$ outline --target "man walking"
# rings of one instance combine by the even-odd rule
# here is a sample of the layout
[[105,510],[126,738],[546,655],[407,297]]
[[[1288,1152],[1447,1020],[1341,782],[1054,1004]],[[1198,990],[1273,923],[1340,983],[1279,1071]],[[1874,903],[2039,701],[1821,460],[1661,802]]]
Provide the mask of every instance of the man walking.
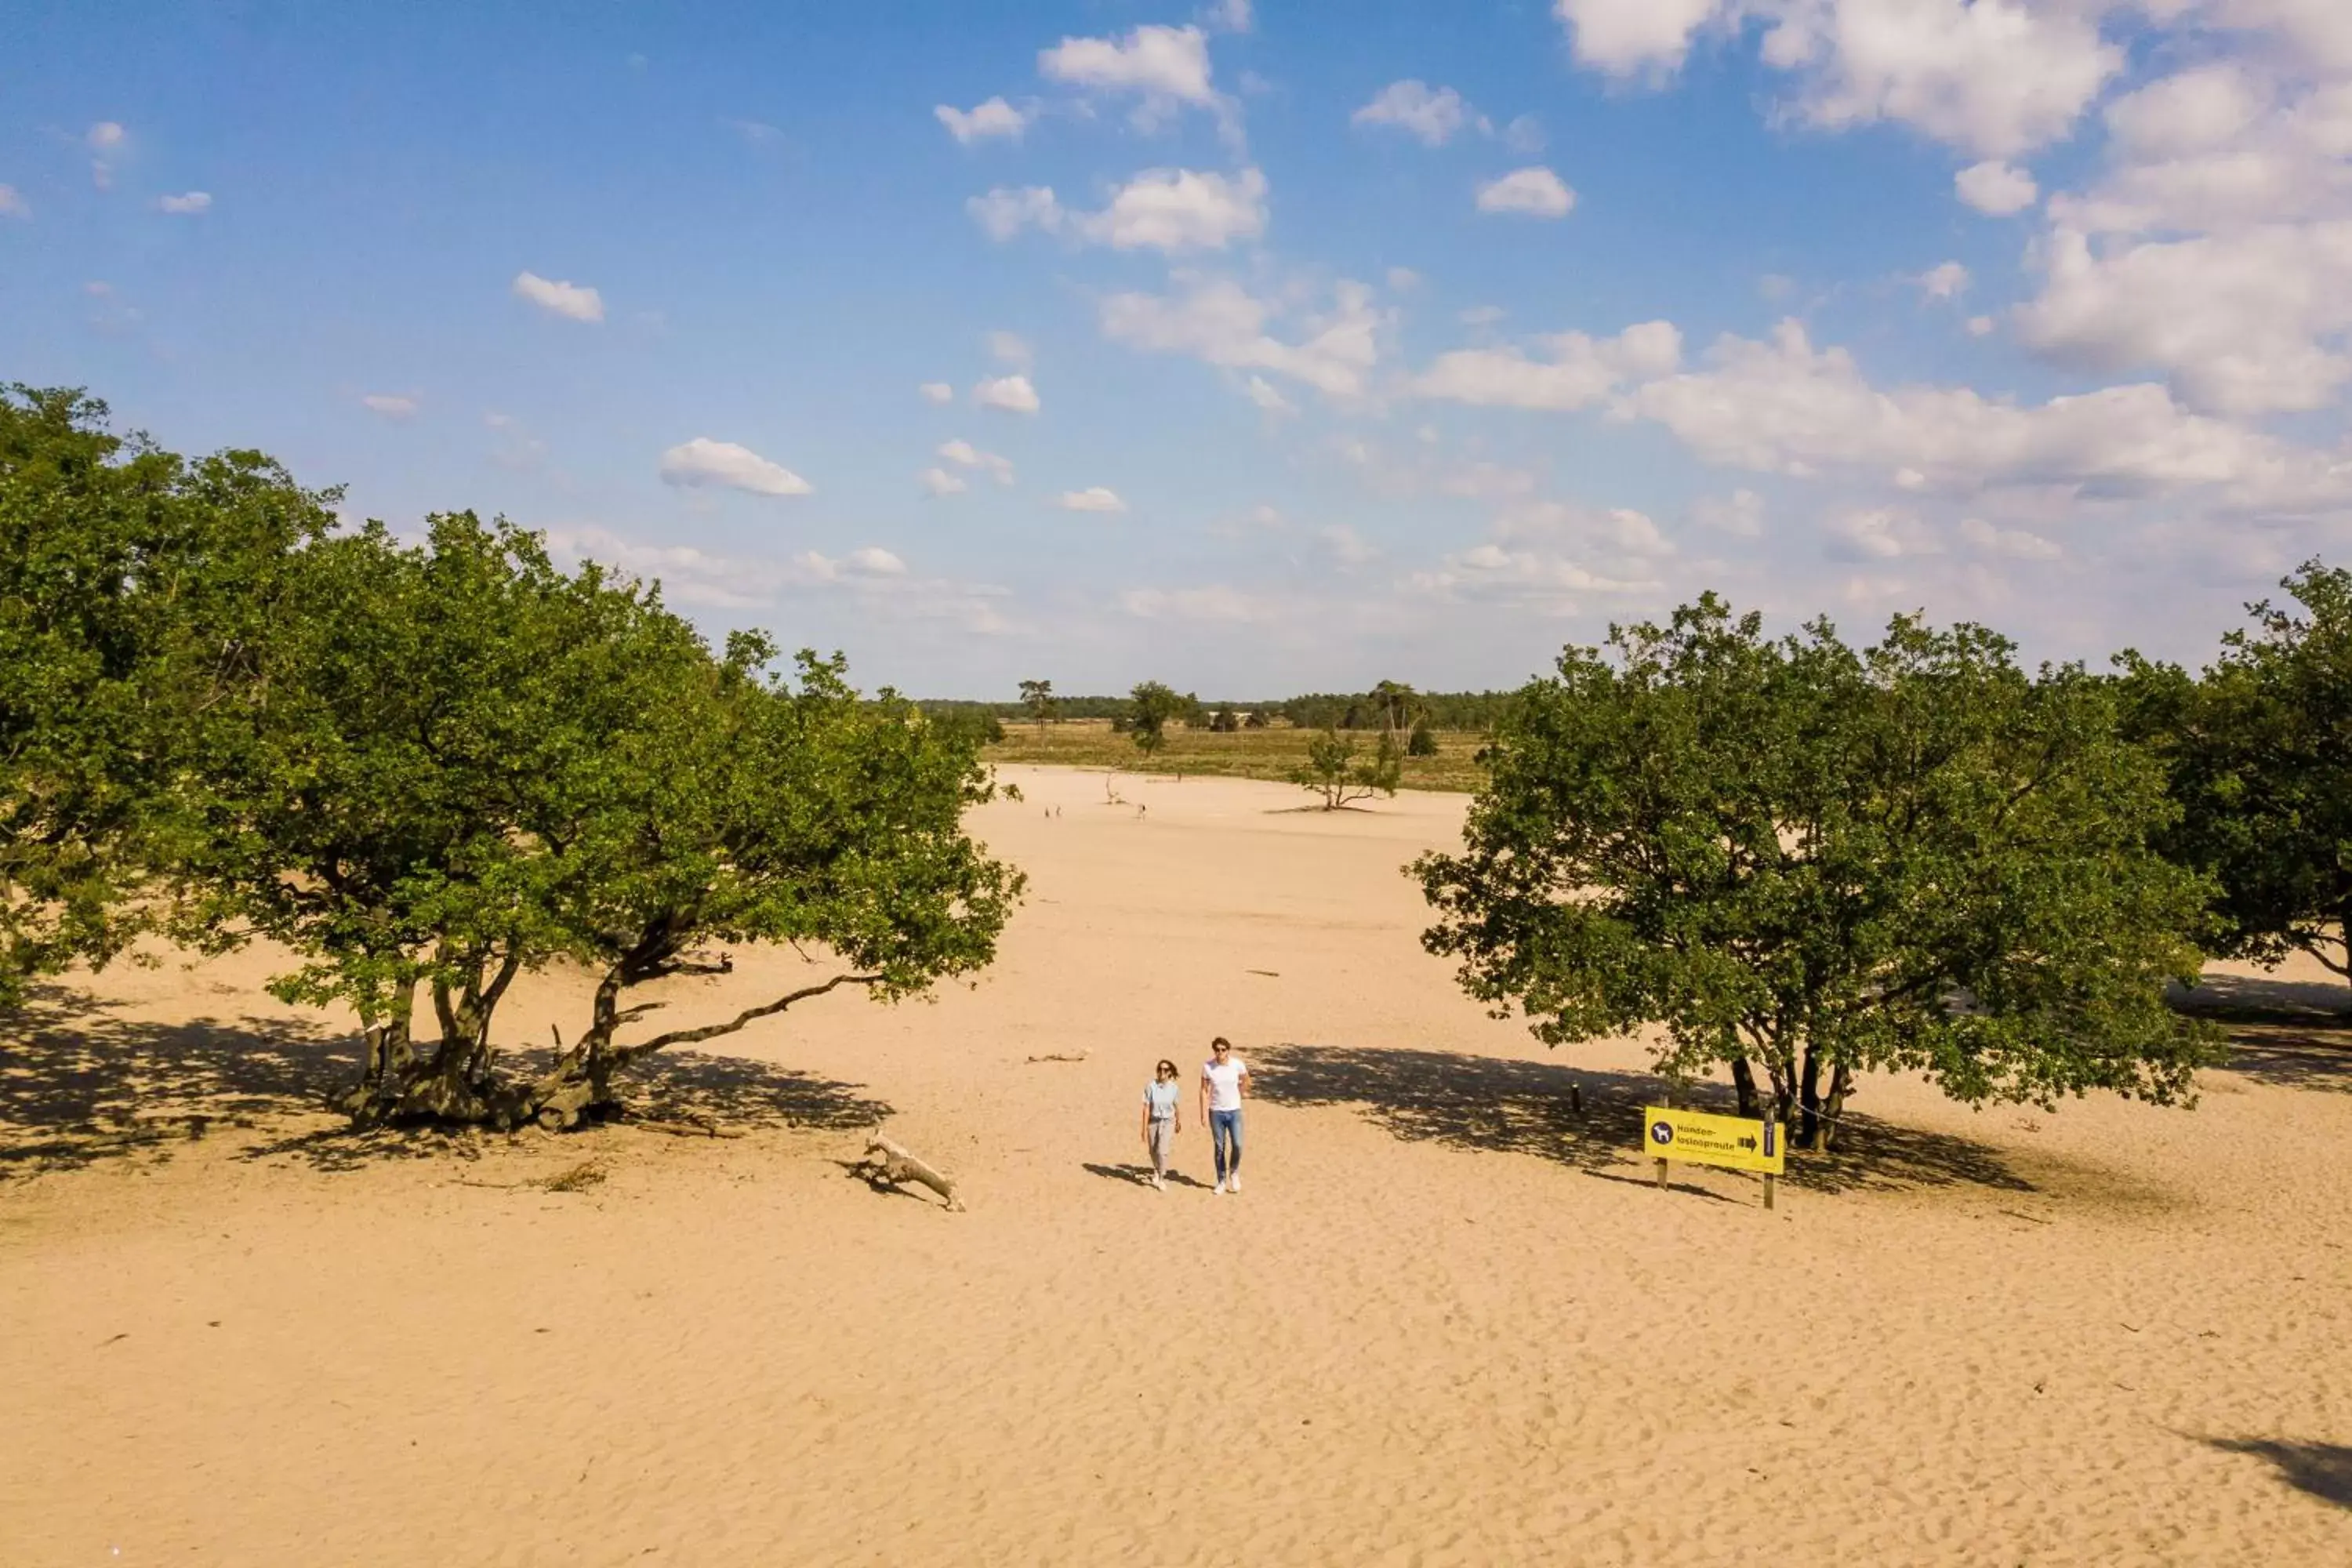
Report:
[[1220,1036],[1212,1042],[1212,1058],[1203,1064],[1200,1082],[1201,1110],[1212,1131],[1217,1194],[1241,1191],[1240,1171],[1243,1150],[1243,1105],[1250,1076],[1247,1064],[1234,1054],[1230,1041]]

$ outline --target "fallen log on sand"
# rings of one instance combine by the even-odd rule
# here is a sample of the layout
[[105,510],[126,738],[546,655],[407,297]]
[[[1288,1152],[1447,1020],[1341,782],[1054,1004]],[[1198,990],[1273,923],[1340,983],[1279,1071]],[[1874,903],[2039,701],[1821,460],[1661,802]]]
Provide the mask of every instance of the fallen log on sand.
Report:
[[868,1142],[864,1166],[869,1183],[897,1186],[911,1182],[926,1186],[940,1195],[951,1212],[963,1209],[952,1179],[891,1140],[877,1136]]

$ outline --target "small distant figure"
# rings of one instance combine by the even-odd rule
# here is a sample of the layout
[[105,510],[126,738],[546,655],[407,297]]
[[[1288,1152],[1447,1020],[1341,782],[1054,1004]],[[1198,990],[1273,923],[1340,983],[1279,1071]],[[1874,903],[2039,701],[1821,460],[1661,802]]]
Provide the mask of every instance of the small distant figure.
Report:
[[1139,802],[1137,810],[1139,818],[1142,818],[1145,815],[1148,808],[1144,804]]
[[1248,1065],[1234,1053],[1230,1041],[1220,1036],[1212,1041],[1212,1058],[1203,1064],[1200,1079],[1201,1109],[1212,1132],[1217,1194],[1240,1192],[1243,1147],[1243,1105],[1250,1076]]
[[1173,1061],[1163,1058],[1156,1066],[1154,1079],[1144,1089],[1141,1132],[1152,1168],[1150,1185],[1164,1193],[1174,1150],[1174,1139],[1181,1132],[1180,1072]]

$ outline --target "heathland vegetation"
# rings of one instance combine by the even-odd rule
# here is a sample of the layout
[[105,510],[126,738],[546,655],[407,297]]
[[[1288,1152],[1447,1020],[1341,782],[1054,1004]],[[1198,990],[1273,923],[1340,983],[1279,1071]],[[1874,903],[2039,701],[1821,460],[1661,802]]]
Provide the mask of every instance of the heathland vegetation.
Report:
[[[616,1105],[615,1077],[653,1050],[719,1037],[837,988],[899,998],[988,965],[1023,881],[965,835],[965,813],[992,797],[992,761],[1287,779],[1330,810],[1418,786],[1475,791],[1464,845],[1413,868],[1437,916],[1425,945],[1457,963],[1465,989],[1558,1044],[1655,1026],[1670,1077],[1727,1070],[1747,1110],[1772,1109],[1827,1142],[1858,1074],[1916,1070],[1969,1101],[2111,1089],[2163,1101],[2185,1097],[2210,1040],[2163,1001],[2213,952],[2271,960],[2299,948],[2345,973],[2344,920],[2352,910],[2352,574],[2309,563],[2200,675],[2125,654],[2112,669],[2024,666],[1996,632],[1899,617],[1867,648],[1821,621],[1777,639],[1709,595],[1662,623],[1619,627],[1514,693],[1428,694],[1386,680],[1362,693],[1210,704],[1152,680],[1119,699],[1063,698],[1035,679],[1010,703],[917,703],[856,691],[842,663],[740,632],[714,648],[648,585],[591,563],[560,567],[534,534],[461,512],[428,518],[419,540],[337,523],[335,502],[253,451],[192,460],[107,429],[104,406],[76,393],[15,388],[0,398],[0,1007],[37,976],[114,958],[143,935],[212,952],[268,940],[290,956],[281,999],[348,1007],[364,1029],[364,1069],[336,1100],[352,1118],[569,1126]],[[814,960],[806,980],[730,1016],[646,1032],[647,984],[729,967],[730,944],[791,943]],[[559,964],[584,974],[590,994],[548,1063],[520,1073],[502,1061],[492,1024],[515,976]]]

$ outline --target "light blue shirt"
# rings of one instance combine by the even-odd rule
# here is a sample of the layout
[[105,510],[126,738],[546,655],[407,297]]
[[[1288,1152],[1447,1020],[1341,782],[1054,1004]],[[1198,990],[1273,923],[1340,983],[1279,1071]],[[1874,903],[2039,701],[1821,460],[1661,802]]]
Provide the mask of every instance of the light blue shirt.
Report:
[[1176,1114],[1181,1089],[1180,1081],[1171,1080],[1163,1082],[1156,1079],[1146,1087],[1144,1098],[1145,1103],[1150,1107],[1150,1118],[1155,1121],[1171,1119]]

